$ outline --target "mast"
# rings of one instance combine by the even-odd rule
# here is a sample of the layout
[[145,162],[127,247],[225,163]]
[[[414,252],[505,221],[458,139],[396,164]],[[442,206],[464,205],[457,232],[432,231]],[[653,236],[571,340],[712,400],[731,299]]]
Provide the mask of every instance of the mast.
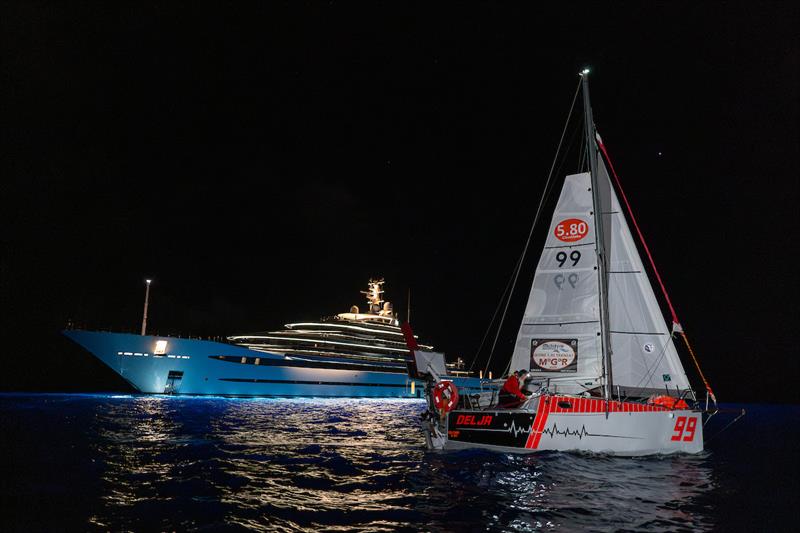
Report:
[[605,247],[602,206],[598,181],[597,166],[597,147],[595,139],[595,130],[590,102],[588,82],[589,68],[581,70],[583,99],[585,116],[585,126],[587,157],[589,161],[595,224],[595,237],[598,268],[601,344],[603,360],[604,397],[607,401],[611,399],[613,383],[612,379],[610,335],[608,305],[608,289],[607,256]]
[[143,317],[141,331],[141,335],[145,336],[146,332],[147,318],[149,299],[149,292],[152,279],[146,279],[146,291],[144,303]]

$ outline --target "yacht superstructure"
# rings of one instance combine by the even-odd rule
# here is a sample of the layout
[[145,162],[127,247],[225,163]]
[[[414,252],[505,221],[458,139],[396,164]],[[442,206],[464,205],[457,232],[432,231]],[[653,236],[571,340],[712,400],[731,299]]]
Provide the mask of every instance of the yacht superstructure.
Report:
[[[313,322],[288,323],[283,330],[227,337],[229,341],[252,350],[284,355],[296,359],[332,362],[352,367],[367,366],[395,367],[399,371],[405,372],[408,353],[399,324],[391,303],[382,299],[384,279],[370,279],[368,291],[361,291],[366,295],[368,306],[366,312],[362,313],[357,305],[352,306],[349,312],[342,313]],[[421,345],[427,350],[433,350],[432,346]]]

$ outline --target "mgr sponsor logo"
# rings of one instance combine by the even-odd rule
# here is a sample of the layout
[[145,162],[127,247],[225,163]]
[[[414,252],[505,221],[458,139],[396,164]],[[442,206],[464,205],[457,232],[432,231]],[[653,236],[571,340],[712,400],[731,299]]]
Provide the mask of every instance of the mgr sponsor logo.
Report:
[[578,343],[577,339],[533,339],[531,342],[531,363],[530,368],[532,372],[577,372],[578,348]]

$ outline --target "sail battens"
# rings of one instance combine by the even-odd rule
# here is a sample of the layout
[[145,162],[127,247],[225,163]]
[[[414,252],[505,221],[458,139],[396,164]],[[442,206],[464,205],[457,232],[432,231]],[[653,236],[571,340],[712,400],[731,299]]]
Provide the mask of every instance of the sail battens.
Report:
[[521,324],[524,326],[559,326],[581,324],[595,324],[599,323],[599,320],[594,320],[590,321],[575,321],[553,322],[547,322],[525,323]]
[[609,274],[637,274],[642,272],[639,270],[628,270],[626,271],[622,270],[620,271],[608,271]]
[[592,241],[592,242],[577,244],[554,245],[546,246],[544,248],[545,250],[550,249],[556,249],[571,248],[587,246],[594,246],[596,242]]
[[669,335],[668,333],[658,332],[648,332],[626,331],[622,331],[610,330],[610,333],[615,334],[641,335],[649,335],[662,336]]

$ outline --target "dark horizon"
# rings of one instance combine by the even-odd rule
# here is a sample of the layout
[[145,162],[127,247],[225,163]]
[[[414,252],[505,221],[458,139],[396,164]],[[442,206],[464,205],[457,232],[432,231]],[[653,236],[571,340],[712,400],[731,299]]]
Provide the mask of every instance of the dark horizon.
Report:
[[[386,296],[405,319],[407,291],[412,290],[412,325],[421,337],[449,355],[472,360],[524,244],[582,66],[590,66],[594,116],[685,329],[720,401],[798,402],[783,376],[800,372],[793,334],[799,330],[796,277],[798,181],[798,7],[789,4],[570,4],[553,13],[531,6],[494,5],[399,7],[386,4],[353,7],[336,4],[232,6],[228,10],[158,6],[24,4],[2,7],[4,232],[2,242],[3,355],[8,363],[0,390],[123,390],[124,382],[58,333],[69,322],[91,328],[139,331],[146,278],[153,277],[148,331],[189,336],[221,336],[280,328],[286,322],[317,319],[362,304],[360,293],[370,276],[386,278]],[[542,243],[540,225],[493,360],[495,376],[505,365]],[[688,358],[683,362],[696,390],[703,390]],[[485,349],[474,368],[483,368]]]

